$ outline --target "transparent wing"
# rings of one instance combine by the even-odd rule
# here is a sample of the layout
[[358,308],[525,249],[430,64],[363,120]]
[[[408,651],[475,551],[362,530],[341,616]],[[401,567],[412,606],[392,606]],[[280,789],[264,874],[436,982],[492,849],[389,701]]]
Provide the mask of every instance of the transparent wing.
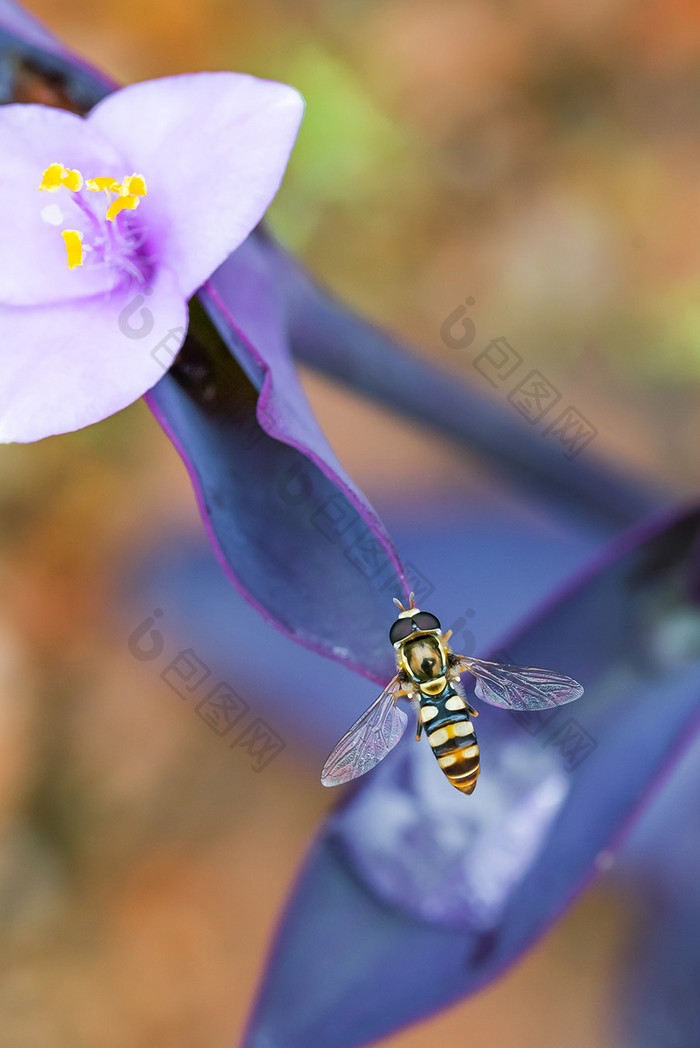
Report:
[[459,663],[476,677],[475,693],[478,698],[498,707],[522,711],[533,711],[566,704],[579,698],[583,694],[584,688],[574,679],[550,670],[501,664],[488,661],[461,657]]
[[397,743],[405,731],[408,721],[407,714],[396,706],[396,699],[401,687],[396,676],[375,701],[352,726],[338,743],[328,758],[322,770],[321,781],[324,786],[332,786],[344,783],[363,775],[383,759]]

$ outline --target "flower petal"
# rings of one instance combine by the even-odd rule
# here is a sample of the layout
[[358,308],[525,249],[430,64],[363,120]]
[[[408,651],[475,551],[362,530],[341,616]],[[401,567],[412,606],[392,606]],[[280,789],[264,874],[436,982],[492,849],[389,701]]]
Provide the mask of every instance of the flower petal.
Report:
[[75,114],[51,107],[38,105],[11,105],[0,108],[0,210],[0,303],[15,305],[43,304],[82,298],[112,290],[121,275],[114,268],[85,266],[69,271],[61,230],[68,229],[90,230],[88,219],[75,203],[75,194],[65,187],[52,191],[39,191],[43,173],[54,161],[87,174],[122,169],[125,162],[99,131]]
[[0,329],[5,350],[0,357],[0,442],[25,442],[87,426],[133,403],[160,379],[183,341],[187,325],[187,308],[175,277],[165,266],[160,268],[146,289],[124,287],[110,295],[38,307],[0,306]]
[[[439,769],[429,778],[418,747],[407,740],[372,775],[359,782],[348,804],[331,818],[312,853],[287,911],[246,1045],[255,1048],[264,1044],[349,1048],[382,1036],[479,987],[502,971],[551,923],[595,869],[597,857],[614,844],[680,746],[697,731],[700,714],[700,613],[693,597],[700,512],[692,512],[679,519],[654,523],[624,537],[591,569],[506,644],[509,658],[570,672],[584,683],[587,692],[574,709],[523,718],[482,707],[478,727],[484,769],[474,797],[462,798],[462,815],[454,810],[452,832],[435,833]],[[528,768],[521,760],[529,754],[532,761],[547,766],[539,781],[545,786],[556,761],[560,783],[548,796],[549,813],[532,791],[525,838],[518,839],[517,826],[505,825],[506,837],[500,851],[489,838],[497,808],[492,789],[482,789],[489,774],[511,791]],[[546,815],[538,839],[531,836],[533,814]],[[432,868],[431,876],[418,886],[413,870]],[[342,943],[331,966],[327,953]]]
[[127,86],[98,104],[87,117],[90,124],[103,132],[128,159],[130,168],[144,175],[149,193],[140,206],[161,256],[175,271],[188,298],[244,239],[261,219],[280,185],[304,110],[301,96],[287,85],[230,72],[179,75]]

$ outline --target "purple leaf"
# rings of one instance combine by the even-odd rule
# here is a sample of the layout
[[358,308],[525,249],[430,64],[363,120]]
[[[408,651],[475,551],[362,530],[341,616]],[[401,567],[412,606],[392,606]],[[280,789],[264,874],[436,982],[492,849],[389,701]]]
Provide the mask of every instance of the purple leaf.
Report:
[[635,894],[634,908],[640,916],[623,965],[624,979],[616,1000],[622,999],[621,1017],[626,1027],[628,1043],[635,1048],[681,1048],[695,1044],[700,1023],[700,1008],[697,991],[700,974],[700,835],[698,831],[698,812],[700,801],[700,738],[697,734],[630,833],[611,872],[611,877],[623,886],[626,895]]
[[360,781],[346,803],[331,817],[312,851],[288,907],[246,1042],[247,1048],[264,1046],[347,1048],[381,1037],[478,988],[508,966],[546,929],[595,871],[598,857],[611,849],[679,750],[694,736],[700,716],[700,611],[692,598],[694,552],[700,531],[700,511],[678,519],[658,521],[623,537],[592,567],[506,642],[507,660],[555,668],[582,681],[587,691],[577,705],[539,714],[511,714],[481,706],[478,729],[483,771],[473,797],[460,796],[442,777],[427,747],[406,738],[373,773]]
[[[205,315],[191,307],[192,324],[206,337],[202,340],[189,336],[174,366],[146,399],[186,463],[213,546],[229,576],[261,613],[299,642],[378,681],[391,669],[392,657],[384,642],[386,610],[393,595],[406,590],[394,550],[376,514],[339,466],[306,405],[294,371],[286,357],[282,332],[275,322],[276,303],[265,276],[258,285],[251,267],[240,268],[237,275],[242,302],[237,321],[265,340],[253,346],[222,312],[219,322],[229,324],[227,342],[236,348],[235,359],[208,326]],[[256,351],[261,343],[268,351],[266,360]]]
[[[696,1044],[700,1022],[700,999],[697,990],[700,973],[700,899],[696,888],[693,893],[653,895],[633,934],[628,956],[625,960],[623,985],[615,996],[618,1001],[622,998],[621,1018],[625,1029],[625,1044],[632,1048],[691,1048]],[[697,835],[697,829],[694,825],[687,831]]]
[[118,86],[71,51],[20,5],[12,0],[0,0],[0,103],[31,101],[57,105],[75,112],[84,113]]

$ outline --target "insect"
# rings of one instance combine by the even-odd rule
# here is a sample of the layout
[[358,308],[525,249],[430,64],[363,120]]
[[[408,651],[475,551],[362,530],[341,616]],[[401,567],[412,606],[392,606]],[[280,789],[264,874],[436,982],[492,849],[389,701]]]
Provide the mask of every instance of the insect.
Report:
[[454,654],[449,645],[451,630],[444,633],[436,616],[415,607],[412,593],[408,610],[394,597],[400,613],[390,630],[389,637],[395,651],[398,672],[375,701],[352,726],[335,747],[323,767],[321,779],[324,786],[339,785],[365,774],[385,757],[403,736],[409,716],[396,705],[399,698],[408,699],[417,714],[417,741],[424,730],[439,765],[452,785],[465,794],[473,793],[480,770],[479,748],[471,718],[479,715],[466,698],[460,679],[465,670],[476,676],[475,694],[478,698],[501,708],[522,711],[534,711],[569,703],[583,695],[583,687],[574,679],[549,670],[509,665]]

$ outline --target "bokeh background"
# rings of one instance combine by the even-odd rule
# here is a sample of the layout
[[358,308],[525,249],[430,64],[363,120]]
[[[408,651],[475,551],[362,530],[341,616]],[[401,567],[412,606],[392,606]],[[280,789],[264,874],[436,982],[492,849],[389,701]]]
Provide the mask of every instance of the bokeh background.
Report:
[[[269,214],[272,230],[342,297],[487,396],[500,397],[473,368],[474,354],[492,336],[505,335],[599,430],[589,450],[686,499],[698,492],[700,317],[698,250],[700,231],[700,8],[687,0],[496,3],[401,0],[296,2],[199,0],[196,4],[31,1],[29,8],[70,46],[123,83],[195,69],[233,69],[289,81],[305,94],[308,114],[285,183]],[[183,626],[186,585],[166,582],[202,555],[205,541],[184,468],[143,403],[87,431],[0,453],[0,1048],[137,1048],[156,1043],[182,1048],[231,1046],[240,1035],[281,906],[318,821],[335,799],[318,784],[319,756],[294,712],[296,680],[288,679],[285,752],[260,774],[212,732],[164,685],[152,663],[132,657],[126,639],[167,589],[167,612]],[[551,933],[509,974],[477,997],[383,1043],[402,1048],[439,1043],[582,1048],[625,1043],[618,1016],[620,978],[638,916],[637,901],[610,873],[601,877]],[[459,497],[473,505],[494,503],[498,485],[480,460],[312,374],[303,375],[309,398],[340,459],[381,511],[396,521],[416,507],[415,476],[421,474],[420,500]],[[464,353],[449,349],[440,338],[441,322],[468,295],[479,337]],[[329,700],[350,677],[328,662]],[[285,658],[274,631],[259,628],[275,658]],[[358,711],[372,697],[358,679]]]

